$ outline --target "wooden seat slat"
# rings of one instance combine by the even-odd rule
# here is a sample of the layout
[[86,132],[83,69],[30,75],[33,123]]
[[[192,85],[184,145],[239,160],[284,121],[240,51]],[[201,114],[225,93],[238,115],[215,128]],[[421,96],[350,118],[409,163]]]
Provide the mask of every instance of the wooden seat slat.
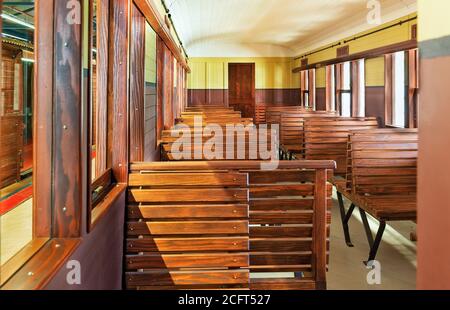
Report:
[[146,238],[136,239],[128,238],[126,242],[126,249],[128,253],[153,252],[181,252],[185,253],[190,252],[200,252],[223,251],[249,251],[249,237],[244,237],[236,236],[234,237],[213,237],[181,238]]
[[237,268],[244,267],[249,265],[249,257],[248,253],[212,253],[190,254],[155,254],[131,255],[126,255],[125,260],[126,270],[140,269],[161,268],[215,268],[232,267]]

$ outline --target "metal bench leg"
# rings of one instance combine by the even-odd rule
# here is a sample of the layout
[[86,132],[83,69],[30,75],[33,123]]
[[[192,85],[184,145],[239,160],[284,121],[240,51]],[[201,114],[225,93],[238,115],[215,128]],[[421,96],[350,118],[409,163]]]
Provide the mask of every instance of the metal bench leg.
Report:
[[352,203],[348,211],[345,210],[345,207],[342,195],[340,192],[337,192],[338,199],[340,211],[341,219],[342,224],[344,233],[345,241],[348,247],[354,247],[354,246],[351,241],[351,237],[350,236],[348,223],[350,219],[355,208],[355,205]]
[[378,250],[382,240],[382,237],[384,233],[386,226],[386,222],[384,221],[380,221],[380,224],[376,235],[374,240],[372,233],[367,217],[366,212],[360,208],[359,208],[362,220],[366,233],[370,248],[369,256],[367,261],[363,263],[365,263],[366,264],[371,261],[375,260],[377,253]]

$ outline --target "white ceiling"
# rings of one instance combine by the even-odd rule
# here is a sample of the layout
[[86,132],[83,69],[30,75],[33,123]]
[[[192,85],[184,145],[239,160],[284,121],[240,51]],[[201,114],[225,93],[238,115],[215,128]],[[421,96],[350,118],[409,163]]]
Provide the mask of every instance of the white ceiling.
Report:
[[[270,57],[295,56],[306,51],[371,28],[375,26],[367,24],[366,17],[369,11],[367,7],[368,0],[166,0],[176,27],[190,57]],[[387,22],[417,11],[416,0],[381,0],[382,14],[382,23]]]

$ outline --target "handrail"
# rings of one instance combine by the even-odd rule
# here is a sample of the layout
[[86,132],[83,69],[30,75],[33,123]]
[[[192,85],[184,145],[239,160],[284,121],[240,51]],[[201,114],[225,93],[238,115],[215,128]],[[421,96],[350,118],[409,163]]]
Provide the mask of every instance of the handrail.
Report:
[[[259,170],[262,164],[266,164],[270,161],[251,160],[253,161],[233,161],[201,161],[197,162],[193,161],[167,162],[135,162],[130,165],[130,171],[135,172],[144,170],[153,171],[189,170],[221,170],[219,169],[228,170],[242,170],[246,169],[251,170]],[[294,160],[292,161],[279,161],[277,169],[336,169],[337,166],[335,161],[329,160]]]

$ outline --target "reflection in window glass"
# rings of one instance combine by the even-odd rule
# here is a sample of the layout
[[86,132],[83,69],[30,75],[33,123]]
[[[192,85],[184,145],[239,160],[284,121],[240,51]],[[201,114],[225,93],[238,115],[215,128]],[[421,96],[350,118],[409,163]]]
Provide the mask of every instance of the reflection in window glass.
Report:
[[97,45],[97,0],[92,0],[92,32],[91,39],[92,49],[90,54],[91,56],[91,95],[90,99],[91,107],[91,115],[90,113],[91,121],[91,158],[92,162],[91,167],[91,175],[93,181],[100,175],[97,175],[96,159],[97,157],[97,133],[98,135],[97,122],[98,109],[97,82],[98,81],[97,74],[97,58],[98,52]]
[[34,40],[34,1],[29,0],[25,3],[12,2],[3,4],[2,19],[2,60],[0,107],[0,161],[1,165],[0,174],[0,256],[0,265],[4,264],[32,240],[32,225],[33,211],[32,204],[33,144],[33,122]]
[[342,100],[342,116],[345,117],[351,117],[351,93],[347,92],[344,93],[343,92],[341,96]]
[[406,85],[405,62],[405,52],[399,52],[394,54],[393,58],[394,66],[393,74],[394,74],[393,80],[394,84],[393,95],[393,125],[397,127],[402,127],[403,129],[406,125],[405,111],[406,109],[406,100],[405,89]]
[[146,23],[145,44],[145,86],[144,117],[145,121],[144,126],[144,161],[150,161],[154,160],[154,154],[157,148],[156,126],[157,122],[156,114],[157,108],[157,52],[157,37],[156,33],[148,23]]
[[351,88],[351,63],[349,62],[345,62],[343,65],[343,89],[346,90],[350,90]]

